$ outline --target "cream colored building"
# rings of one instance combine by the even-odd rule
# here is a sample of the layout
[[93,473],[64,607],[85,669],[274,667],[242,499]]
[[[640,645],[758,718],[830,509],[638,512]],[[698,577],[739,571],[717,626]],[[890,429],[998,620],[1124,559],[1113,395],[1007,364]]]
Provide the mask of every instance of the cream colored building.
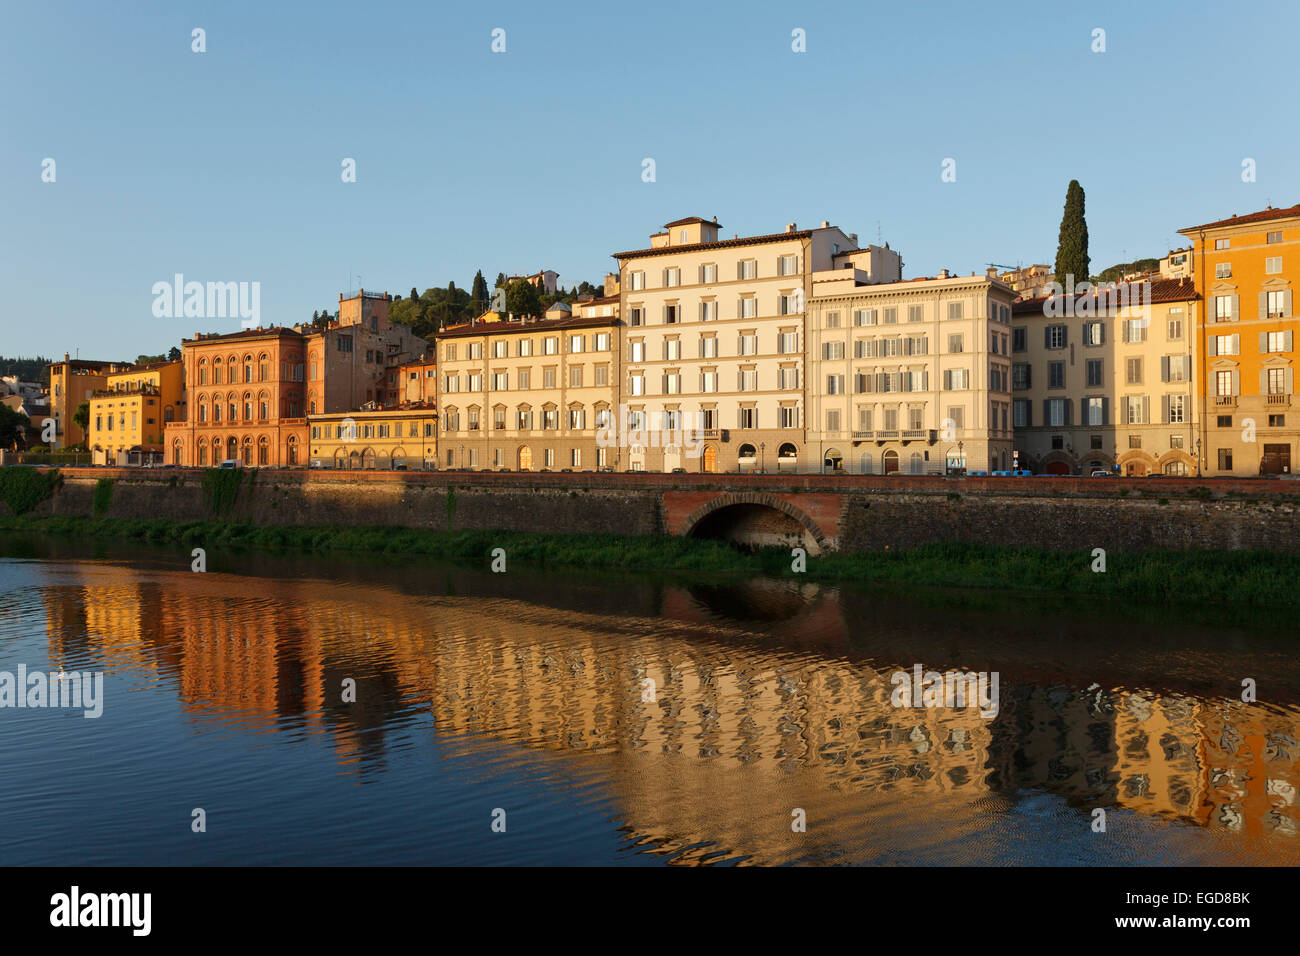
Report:
[[939,277],[865,285],[850,267],[813,273],[807,337],[808,456],[825,471],[845,471],[857,474],[937,474],[952,469],[991,471],[1010,469],[1012,459],[1010,372],[1011,308],[1016,292],[988,276],[953,277],[943,273]]
[[819,228],[800,230],[791,222],[782,233],[721,239],[719,223],[694,217],[667,223],[662,232],[651,235],[649,247],[616,254],[623,339],[617,470],[733,472],[820,470],[820,453],[808,449],[805,398],[805,312],[814,273],[841,268],[865,283],[899,279],[902,260],[888,247],[857,248],[857,238],[824,221]]
[[617,402],[619,320],[612,303],[604,303],[612,314],[573,317],[557,320],[487,319],[444,330],[436,338],[438,354],[439,467],[502,470],[590,471],[615,465],[616,449],[598,446],[597,431],[612,422]]
[[1152,473],[1196,475],[1200,407],[1195,372],[1199,361],[1196,346],[1199,300],[1191,279],[1159,279],[1119,286],[1114,294],[1076,297],[1044,297],[1015,303],[1013,321],[1012,377],[1015,441],[1021,465],[1040,473],[1089,475],[1096,470],[1140,476]]

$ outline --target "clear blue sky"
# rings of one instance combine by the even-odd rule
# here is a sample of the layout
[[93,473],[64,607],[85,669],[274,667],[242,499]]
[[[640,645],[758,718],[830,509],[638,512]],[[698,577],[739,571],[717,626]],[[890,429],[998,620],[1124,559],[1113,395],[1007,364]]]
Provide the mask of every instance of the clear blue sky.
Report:
[[[151,286],[179,272],[194,281],[260,281],[263,321],[288,325],[336,303],[352,272],[367,288],[397,292],[511,272],[553,267],[566,285],[603,277],[614,251],[641,247],[662,223],[688,215],[717,216],[726,233],[756,234],[829,220],[868,242],[881,237],[902,253],[907,276],[1052,260],[1066,184],[1077,177],[1085,188],[1094,268],[1166,251],[1181,227],[1263,207],[1300,203],[1300,128],[1295,121],[1296,4],[1078,4],[1063,12],[1035,3],[735,3],[456,3],[10,3],[0,13],[0,227],[4,296],[0,354],[127,358],[163,351],[197,330],[236,331],[239,320],[155,319]],[[207,53],[190,52],[193,27],[207,30]],[[1106,29],[1107,53],[1090,52],[1093,27]],[[1241,182],[1242,158],[1257,160],[1257,183]],[[344,157],[357,160],[357,183],[339,180]],[[791,53],[791,30],[806,30],[807,53]],[[489,51],[495,27],[506,29],[507,53]],[[957,160],[957,182],[939,179],[944,157]],[[641,182],[642,158],[657,162],[657,182]],[[40,182],[45,157],[57,162],[57,183]]]

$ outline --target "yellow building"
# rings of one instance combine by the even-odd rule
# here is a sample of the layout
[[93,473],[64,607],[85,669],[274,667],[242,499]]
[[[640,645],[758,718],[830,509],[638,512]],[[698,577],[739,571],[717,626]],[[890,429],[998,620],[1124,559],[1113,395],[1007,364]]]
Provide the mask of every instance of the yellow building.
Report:
[[417,406],[389,409],[366,410],[309,416],[310,468],[353,470],[391,469],[396,470],[434,469],[437,462],[437,413],[431,403]]
[[89,402],[95,392],[107,388],[109,375],[130,368],[129,364],[99,361],[72,359],[66,352],[64,360],[50,364],[50,413],[57,421],[57,436],[56,447],[60,449],[80,443],[87,438],[87,433],[72,420],[78,407],[82,402]]
[[182,361],[169,362],[134,366],[106,375],[105,387],[92,391],[90,401],[90,427],[87,443],[96,465],[140,465],[148,463],[162,463],[164,423],[184,420],[184,377]]
[[1206,305],[1196,330],[1202,358],[1197,373],[1204,404],[1201,438],[1206,475],[1291,474],[1300,433],[1300,413],[1291,413],[1295,359],[1291,273],[1300,274],[1300,204],[1289,208],[1265,210],[1179,230],[1194,243],[1194,282]]

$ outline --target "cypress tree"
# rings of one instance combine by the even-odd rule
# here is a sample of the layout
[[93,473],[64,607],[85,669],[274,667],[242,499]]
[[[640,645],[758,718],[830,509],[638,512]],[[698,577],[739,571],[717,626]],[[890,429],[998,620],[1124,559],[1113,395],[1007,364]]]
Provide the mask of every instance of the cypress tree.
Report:
[[1090,273],[1090,259],[1088,253],[1088,232],[1085,217],[1085,193],[1078,180],[1071,180],[1068,187],[1060,228],[1058,246],[1055,263],[1055,281],[1065,286],[1067,276],[1073,276],[1076,285],[1088,280]]
[[489,297],[486,281],[481,270],[478,270],[474,278],[471,289],[471,297],[480,312],[486,308]]

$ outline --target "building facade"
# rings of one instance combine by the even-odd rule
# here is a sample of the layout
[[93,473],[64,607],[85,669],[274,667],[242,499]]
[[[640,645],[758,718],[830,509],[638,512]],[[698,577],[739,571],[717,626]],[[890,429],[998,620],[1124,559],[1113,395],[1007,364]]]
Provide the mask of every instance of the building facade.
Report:
[[72,359],[65,353],[64,361],[50,364],[50,412],[57,422],[57,438],[56,447],[60,449],[84,442],[88,433],[73,421],[73,416],[81,403],[90,401],[94,392],[106,388],[109,374],[121,371],[130,367],[129,363],[125,363]]
[[719,223],[694,217],[668,223],[643,249],[618,253],[619,313],[623,321],[621,400],[628,427],[620,436],[617,470],[734,472],[819,470],[821,453],[808,447],[805,399],[805,320],[813,273],[845,268],[865,282],[894,281],[900,277],[901,259],[887,247],[857,248],[857,237],[825,222],[818,228],[800,231],[793,222],[782,233],[721,240]]
[[984,276],[934,278],[869,284],[857,279],[850,268],[813,273],[807,337],[807,419],[809,459],[824,472],[843,471],[858,474],[942,474],[952,470],[993,471],[1010,469],[1013,459],[1010,381],[1011,307],[1016,295],[1010,287]]
[[1300,274],[1300,209],[1299,205],[1281,209],[1268,209],[1180,230],[1193,244],[1195,285],[1205,304],[1196,332],[1200,357],[1197,374],[1203,405],[1201,436],[1206,475],[1291,474],[1295,468],[1300,437],[1300,412],[1293,411],[1296,321],[1293,310],[1294,275]]
[[94,463],[101,465],[133,465],[162,462],[164,457],[164,434],[167,423],[183,421],[185,417],[185,395],[183,361],[134,366],[108,375],[105,388],[93,391],[90,403],[90,428],[87,442]]
[[1046,296],[1014,303],[1012,330],[1012,416],[1018,462],[1038,473],[1088,475],[1095,471],[1136,476],[1158,473],[1181,476],[1197,475],[1199,405],[1195,371],[1198,360],[1196,330],[1200,302],[1193,283],[1186,278],[1122,284],[1101,294]]
[[427,407],[396,408],[370,411],[339,412],[309,416],[310,457],[309,468],[359,470],[388,469],[395,470],[436,469],[437,415],[431,405]]
[[613,425],[617,401],[619,319],[611,315],[549,320],[489,319],[447,329],[436,335],[438,354],[439,463],[441,468],[576,471],[617,468],[617,449],[598,442],[598,432]]
[[251,467],[298,467],[306,463],[307,421],[305,407],[305,343],[301,332],[287,328],[268,328],[224,334],[198,334],[181,342],[186,390],[186,420],[165,425],[166,461],[177,466],[215,467],[225,460],[234,460]]

